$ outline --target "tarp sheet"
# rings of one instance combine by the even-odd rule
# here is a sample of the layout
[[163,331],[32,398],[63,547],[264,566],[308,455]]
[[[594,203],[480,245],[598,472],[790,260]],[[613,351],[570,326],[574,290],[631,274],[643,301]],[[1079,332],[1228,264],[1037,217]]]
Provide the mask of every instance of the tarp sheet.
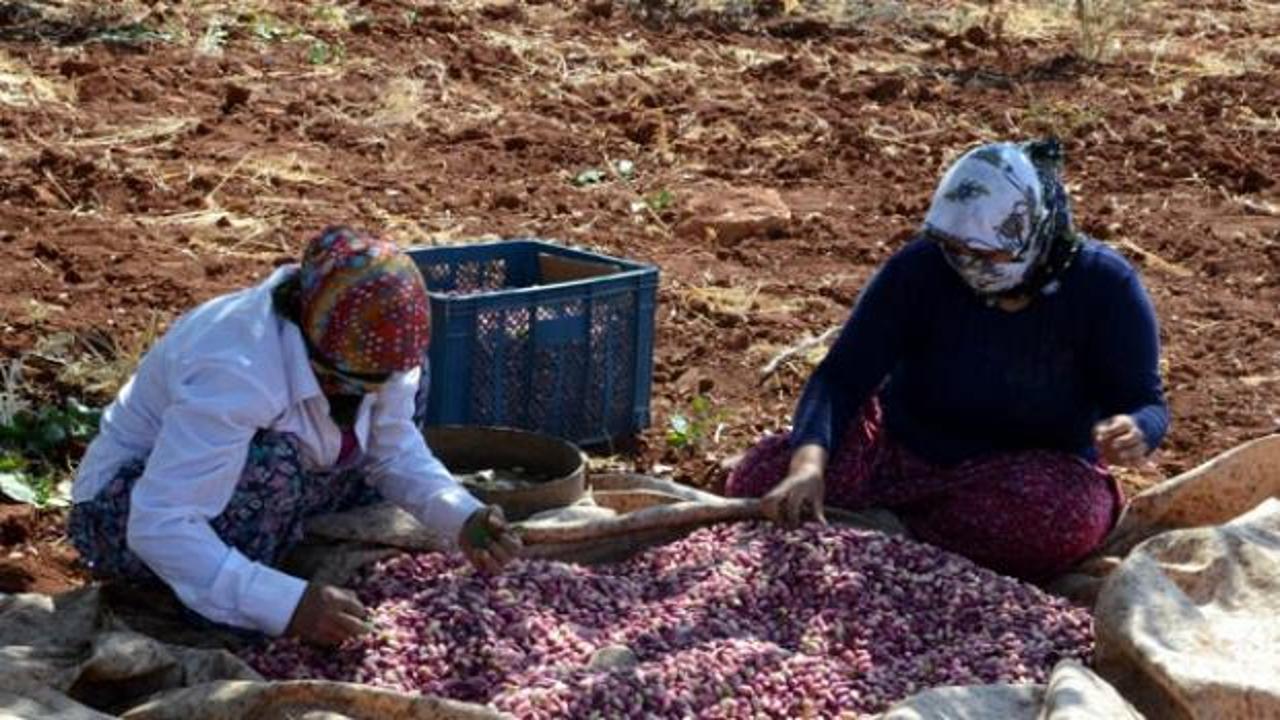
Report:
[[[1103,551],[1062,583],[1073,588],[1094,583],[1097,648],[1094,670],[1067,661],[1056,667],[1047,685],[934,688],[904,700],[881,717],[885,720],[957,720],[983,718],[1066,720],[1097,718],[1150,718],[1280,718],[1280,534],[1280,452],[1280,436],[1268,436],[1233,450],[1136,497]],[[170,604],[122,589],[93,586],[54,597],[31,594],[0,596],[0,718],[95,720],[108,717],[189,720],[233,718],[390,718],[471,719],[503,717],[490,709],[433,697],[407,695],[352,684],[310,681],[266,682],[228,650],[236,638],[184,628]],[[614,561],[640,548],[681,536],[701,523],[730,520],[750,508],[670,482],[639,476],[608,476],[599,483],[602,511],[575,511],[534,519],[544,527],[560,522],[590,536],[530,550],[533,555],[583,562]],[[314,521],[308,543],[288,561],[291,570],[339,584],[363,564],[400,550],[434,550],[434,540],[406,514],[387,506]],[[872,512],[845,516],[845,521],[889,532],[902,532],[890,514]]]

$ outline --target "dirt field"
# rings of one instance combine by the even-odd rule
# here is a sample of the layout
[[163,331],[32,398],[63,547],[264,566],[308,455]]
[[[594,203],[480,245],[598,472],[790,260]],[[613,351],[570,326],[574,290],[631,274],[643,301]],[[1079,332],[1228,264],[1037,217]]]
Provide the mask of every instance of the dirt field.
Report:
[[[1084,43],[1069,3],[764,2],[695,11],[661,2],[367,2],[338,5],[261,2],[132,3],[0,2],[0,358],[22,361],[25,393],[47,400],[72,395],[104,403],[139,352],[174,315],[202,300],[261,278],[324,224],[343,222],[375,230],[406,244],[455,243],[486,236],[538,235],[660,265],[662,271],[652,427],[626,461],[644,470],[671,465],[680,480],[716,487],[721,462],[786,420],[815,353],[800,354],[763,380],[760,369],[778,352],[841,322],[869,272],[911,236],[946,162],[975,142],[1057,132],[1067,144],[1069,178],[1081,227],[1118,247],[1141,268],[1160,315],[1173,430],[1150,468],[1124,476],[1134,490],[1280,425],[1280,4],[1242,0],[1133,3],[1131,22],[1104,11],[1098,37]],[[60,587],[75,581],[68,550],[55,539],[58,516],[5,509],[0,536],[0,589]],[[702,188],[775,189],[792,216],[769,233],[730,241],[677,231]],[[673,413],[689,414],[706,437],[693,449],[673,450],[664,436]],[[634,178],[606,172],[600,183],[578,186],[576,176],[624,160],[634,163]]]

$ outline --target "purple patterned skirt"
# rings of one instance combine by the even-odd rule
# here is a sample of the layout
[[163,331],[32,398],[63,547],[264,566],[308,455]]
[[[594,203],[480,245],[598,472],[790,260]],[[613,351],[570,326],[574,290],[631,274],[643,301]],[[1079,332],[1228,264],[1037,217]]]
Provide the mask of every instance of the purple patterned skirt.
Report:
[[[1104,466],[1069,453],[1039,450],[999,453],[946,466],[928,463],[893,441],[884,429],[880,404],[873,398],[851,424],[830,460],[826,475],[826,504],[852,510],[879,507],[893,509],[917,538],[966,557],[1005,574],[1029,580],[1045,580],[1066,570],[1097,548],[1117,521],[1124,502],[1119,484]],[[747,453],[728,479],[725,493],[738,497],[761,497],[787,475],[791,453],[788,434],[767,435]]]

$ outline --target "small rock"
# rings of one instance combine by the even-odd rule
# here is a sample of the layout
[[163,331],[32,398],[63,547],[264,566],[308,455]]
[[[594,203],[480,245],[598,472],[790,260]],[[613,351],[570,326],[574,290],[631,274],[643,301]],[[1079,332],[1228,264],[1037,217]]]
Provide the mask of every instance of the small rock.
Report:
[[499,190],[493,195],[492,202],[492,207],[496,209],[515,210],[521,208],[524,204],[524,200],[517,192],[510,190]]
[[226,274],[229,268],[225,263],[217,260],[208,260],[203,266],[204,274],[206,278],[215,279]]
[[223,114],[229,114],[247,103],[251,97],[252,91],[248,88],[232,83],[225,85],[224,94],[224,100],[221,109]]
[[34,204],[41,207],[64,207],[65,201],[44,185],[42,185],[27,186],[29,193]]
[[866,96],[875,102],[884,103],[890,102],[900,96],[905,90],[907,86],[906,81],[900,77],[889,77],[878,82],[866,91]]
[[131,97],[135,103],[150,103],[155,102],[158,98],[158,94],[154,88],[147,85],[139,85],[131,90]]
[[88,61],[72,58],[63,61],[59,66],[59,73],[65,77],[70,78],[80,77],[92,74],[98,71],[100,67],[98,64]]
[[754,3],[756,13],[763,18],[769,18],[779,16],[786,12],[786,3],[782,0],[758,0]]
[[696,370],[689,370],[675,378],[672,384],[681,397],[689,398],[700,395],[705,396],[715,389],[715,380],[706,373],[710,371]]
[[524,9],[521,3],[517,0],[500,0],[482,8],[481,13],[487,18],[493,20],[510,20],[517,21],[523,19],[525,15]]
[[982,48],[988,46],[991,41],[990,35],[986,29],[980,25],[973,25],[966,30],[963,34],[964,39],[970,44],[975,47]]
[[645,117],[636,121],[626,129],[627,138],[640,145],[649,145],[658,137],[661,125],[655,117]]
[[637,656],[628,646],[619,644],[602,647],[593,654],[587,665],[587,671],[603,671],[626,670],[636,667],[639,662]]
[[1255,167],[1248,167],[1243,172],[1239,181],[1240,187],[1240,191],[1245,194],[1252,194],[1260,192],[1273,186],[1275,182],[1270,176]]
[[747,350],[751,344],[751,335],[747,332],[737,332],[730,335],[726,340],[725,349],[735,352],[742,352]]
[[79,100],[86,103],[113,98],[117,93],[116,83],[104,72],[97,72],[83,77],[78,81],[76,93]]
[[199,193],[206,193],[212,190],[217,184],[216,178],[210,175],[204,174],[195,174],[187,183],[188,187],[193,191]]
[[792,219],[791,211],[777,191],[771,188],[746,187],[742,188],[710,188],[693,192],[687,201],[682,201],[677,194],[677,203],[683,207],[683,218],[676,229],[678,235],[694,238],[713,238],[720,242],[731,244],[748,237],[767,236],[784,230]]
[[48,261],[55,262],[61,260],[62,256],[62,252],[57,248],[49,244],[42,240],[38,240],[33,249],[33,254],[36,258]]
[[581,15],[586,19],[590,19],[597,18],[606,19],[612,16],[613,12],[613,4],[612,0],[590,0],[583,5],[581,11]]
[[803,40],[827,37],[831,31],[831,25],[828,20],[820,18],[785,17],[770,22],[764,27],[767,33],[775,37],[794,40]]

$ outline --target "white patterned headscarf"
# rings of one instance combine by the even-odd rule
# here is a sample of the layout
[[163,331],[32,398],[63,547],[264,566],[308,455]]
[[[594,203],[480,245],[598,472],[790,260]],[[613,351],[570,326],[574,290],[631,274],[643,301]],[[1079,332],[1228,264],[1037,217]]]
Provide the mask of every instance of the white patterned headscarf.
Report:
[[1056,141],[1026,144],[1004,143],[988,144],[969,151],[952,165],[940,182],[924,222],[924,235],[940,243],[947,261],[976,293],[990,297],[1024,289],[1034,291],[1045,285],[1044,278],[1028,288],[1029,282],[1045,264],[1056,237],[1070,234],[1069,206],[1056,169],[1062,155]]

